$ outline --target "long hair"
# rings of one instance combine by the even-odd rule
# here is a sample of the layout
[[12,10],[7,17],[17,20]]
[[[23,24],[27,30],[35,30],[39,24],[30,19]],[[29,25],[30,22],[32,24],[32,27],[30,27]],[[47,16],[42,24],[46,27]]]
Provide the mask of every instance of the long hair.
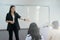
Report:
[[31,38],[35,38],[39,39],[40,38],[41,40],[41,37],[39,33],[39,29],[36,23],[31,23],[29,29],[28,30],[28,34],[29,34],[33,37]]
[[[11,5],[9,11],[10,14],[11,12],[11,8],[14,7],[15,7],[15,5]],[[14,13],[16,12],[15,10]]]

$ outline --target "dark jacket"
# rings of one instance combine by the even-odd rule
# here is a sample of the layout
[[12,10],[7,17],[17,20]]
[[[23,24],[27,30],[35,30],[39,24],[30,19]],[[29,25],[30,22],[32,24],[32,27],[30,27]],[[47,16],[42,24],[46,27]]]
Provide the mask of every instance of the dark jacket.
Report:
[[[18,13],[14,13],[15,17],[15,23],[14,24],[8,23],[7,28],[7,30],[12,30],[13,27],[13,25],[15,29],[19,30],[20,28],[18,21],[18,18],[22,18],[21,17]],[[7,13],[6,18],[6,22],[8,20],[13,21],[13,19],[11,15],[11,13]]]

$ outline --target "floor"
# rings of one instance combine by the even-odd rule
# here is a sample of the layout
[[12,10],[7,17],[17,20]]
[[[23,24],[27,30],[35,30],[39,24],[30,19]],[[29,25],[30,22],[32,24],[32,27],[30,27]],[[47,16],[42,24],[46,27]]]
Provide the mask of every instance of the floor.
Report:
[[[9,37],[8,32],[9,31],[4,30],[0,30],[0,40],[8,40]],[[25,40],[25,36],[27,35],[27,31],[29,30],[26,29],[23,29],[19,30],[19,39],[21,40]],[[13,40],[15,40],[15,37],[13,32]]]

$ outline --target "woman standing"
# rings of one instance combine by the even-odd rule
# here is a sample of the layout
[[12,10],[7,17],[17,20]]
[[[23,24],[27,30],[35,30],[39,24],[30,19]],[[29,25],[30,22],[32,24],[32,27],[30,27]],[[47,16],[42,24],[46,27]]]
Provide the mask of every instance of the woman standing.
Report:
[[[8,22],[7,29],[9,33],[9,40],[13,40],[13,32],[14,32],[16,39],[17,40],[19,40],[19,32],[20,26],[19,28],[18,17],[20,19],[22,18],[21,17],[17,12],[16,14],[15,7],[14,5],[11,5],[9,12],[8,14],[7,12],[6,19],[7,24]],[[27,19],[21,19],[23,20],[25,21]]]

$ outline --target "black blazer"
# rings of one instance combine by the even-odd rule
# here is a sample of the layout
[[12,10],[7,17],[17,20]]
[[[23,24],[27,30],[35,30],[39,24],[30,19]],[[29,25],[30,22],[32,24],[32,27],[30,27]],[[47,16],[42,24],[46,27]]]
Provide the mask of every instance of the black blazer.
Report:
[[[21,17],[18,13],[14,13],[15,17],[15,23],[14,24],[8,23],[7,28],[7,30],[12,30],[13,24],[18,31],[20,28],[18,21],[18,18],[22,18]],[[9,20],[13,21],[13,19],[11,15],[11,13],[7,13],[6,17],[6,21]]]

